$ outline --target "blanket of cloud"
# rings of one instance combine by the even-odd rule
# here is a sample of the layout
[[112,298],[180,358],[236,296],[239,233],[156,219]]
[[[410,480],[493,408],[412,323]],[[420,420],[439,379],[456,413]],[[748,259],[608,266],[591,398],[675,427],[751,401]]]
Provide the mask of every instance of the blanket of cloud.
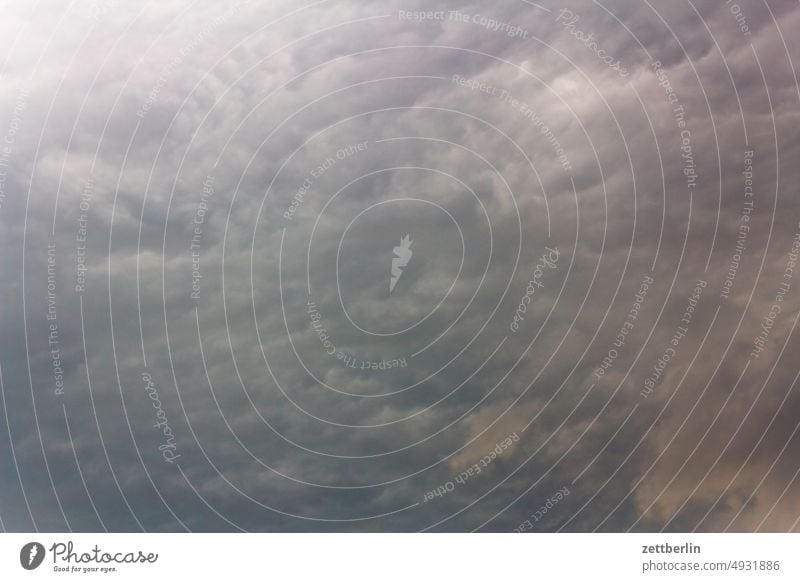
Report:
[[527,2],[387,0],[99,2],[4,2],[0,27],[0,350],[0,529],[10,531],[797,531],[800,518],[800,399],[797,324],[800,302],[800,87],[798,83],[800,8],[795,0]]

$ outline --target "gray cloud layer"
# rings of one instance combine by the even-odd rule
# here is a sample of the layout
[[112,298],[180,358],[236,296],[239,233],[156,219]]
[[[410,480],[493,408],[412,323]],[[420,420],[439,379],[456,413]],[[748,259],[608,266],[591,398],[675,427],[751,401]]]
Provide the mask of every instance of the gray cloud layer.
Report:
[[[0,520],[7,531],[317,531],[593,531],[790,531],[798,525],[797,350],[799,220],[797,40],[800,11],[794,1],[656,4],[643,3],[409,2],[238,3],[174,2],[141,6],[116,2],[8,6],[0,31],[11,42],[0,71],[0,265],[0,369],[2,382]],[[414,253],[389,294],[393,250],[408,233]]]

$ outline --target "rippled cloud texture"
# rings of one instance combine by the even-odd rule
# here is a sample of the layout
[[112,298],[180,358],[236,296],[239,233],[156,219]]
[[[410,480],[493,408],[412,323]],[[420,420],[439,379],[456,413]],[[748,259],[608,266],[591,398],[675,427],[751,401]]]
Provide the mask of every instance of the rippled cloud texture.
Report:
[[794,0],[639,2],[417,1],[61,2],[5,3],[0,31],[5,41],[0,75],[0,525],[6,531],[782,531],[797,530],[800,517],[797,327],[800,299],[800,164],[798,63],[800,7]]

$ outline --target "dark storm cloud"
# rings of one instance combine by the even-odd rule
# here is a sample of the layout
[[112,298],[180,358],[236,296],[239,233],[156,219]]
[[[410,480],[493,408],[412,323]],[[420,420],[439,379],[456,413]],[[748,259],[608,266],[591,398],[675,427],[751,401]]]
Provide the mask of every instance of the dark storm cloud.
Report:
[[[3,166],[1,359],[3,390],[1,518],[7,530],[420,530],[513,530],[565,487],[570,492],[528,530],[791,530],[798,517],[794,323],[798,310],[796,274],[756,358],[750,355],[780,290],[798,229],[797,184],[797,45],[788,35],[800,18],[796,2],[740,2],[740,20],[724,2],[687,3],[671,8],[622,2],[564,4],[393,1],[373,3],[170,3],[155,8],[101,3],[13,8],[0,26],[13,43],[4,66],[0,132],[18,125]],[[745,155],[751,149],[754,192],[745,245],[726,300],[721,296],[743,222]],[[387,290],[393,248],[408,233],[415,252],[391,296]],[[671,345],[676,351],[645,398],[644,383]],[[509,325],[533,279],[540,283],[515,331]],[[348,368],[346,359],[399,363],[384,370]],[[699,279],[705,284],[689,325],[681,321]],[[645,277],[653,277],[636,320],[628,318]],[[626,339],[598,374],[622,328]],[[549,251],[558,261],[535,267]],[[63,395],[54,384],[63,367]],[[387,335],[424,320],[406,334]]]

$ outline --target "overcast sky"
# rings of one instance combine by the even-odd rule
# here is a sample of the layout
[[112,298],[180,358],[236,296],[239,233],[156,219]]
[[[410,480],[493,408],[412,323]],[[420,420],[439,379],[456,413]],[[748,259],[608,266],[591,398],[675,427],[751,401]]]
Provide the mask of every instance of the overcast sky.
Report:
[[800,88],[797,77],[800,7],[795,0],[640,2],[339,1],[137,2],[4,2],[0,26],[0,219],[0,528],[9,531],[787,531],[800,529],[800,399],[797,324],[800,302]]

